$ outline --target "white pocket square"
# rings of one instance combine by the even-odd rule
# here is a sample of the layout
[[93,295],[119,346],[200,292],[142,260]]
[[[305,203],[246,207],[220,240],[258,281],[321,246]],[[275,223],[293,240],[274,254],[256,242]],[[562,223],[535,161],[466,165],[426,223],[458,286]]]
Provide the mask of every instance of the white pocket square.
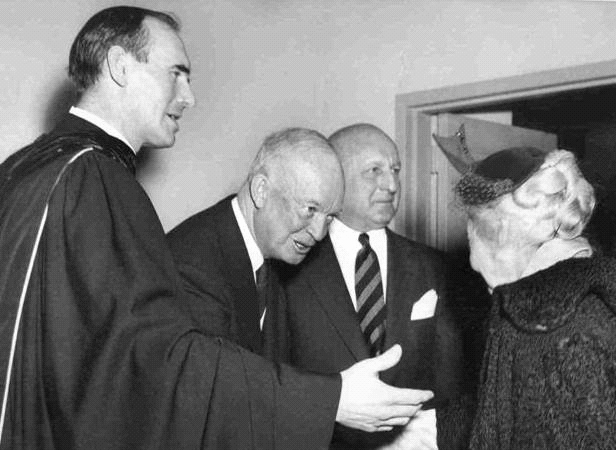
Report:
[[434,314],[438,298],[438,296],[435,290],[431,289],[424,294],[418,301],[414,303],[411,313],[410,320],[417,320],[429,318],[434,316]]

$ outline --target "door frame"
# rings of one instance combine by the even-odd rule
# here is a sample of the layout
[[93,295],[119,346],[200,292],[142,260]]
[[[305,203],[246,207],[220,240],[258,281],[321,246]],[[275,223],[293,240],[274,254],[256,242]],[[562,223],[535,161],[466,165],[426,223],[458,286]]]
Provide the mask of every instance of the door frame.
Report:
[[421,150],[435,145],[431,137],[431,132],[424,132],[431,129],[431,121],[426,119],[426,115],[431,116],[441,113],[484,106],[493,106],[501,103],[532,98],[555,93],[616,84],[616,60],[606,61],[484,81],[470,83],[396,95],[395,106],[395,136],[404,170],[403,185],[399,210],[393,225],[394,229],[412,239],[417,239],[418,222],[416,214],[419,195],[424,195],[430,190],[430,186],[420,186],[414,180],[418,179],[416,172],[418,160],[422,155]]

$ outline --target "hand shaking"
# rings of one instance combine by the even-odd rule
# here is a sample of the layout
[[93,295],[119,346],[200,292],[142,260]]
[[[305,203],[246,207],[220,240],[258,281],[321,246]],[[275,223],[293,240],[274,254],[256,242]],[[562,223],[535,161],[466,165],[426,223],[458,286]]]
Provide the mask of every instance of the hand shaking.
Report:
[[342,372],[342,387],[336,421],[345,426],[370,432],[391,430],[395,426],[405,426],[421,408],[423,403],[431,399],[434,395],[432,391],[401,388],[396,388],[382,382],[377,374],[396,365],[400,359],[402,352],[400,345],[395,345],[379,356],[361,361]]

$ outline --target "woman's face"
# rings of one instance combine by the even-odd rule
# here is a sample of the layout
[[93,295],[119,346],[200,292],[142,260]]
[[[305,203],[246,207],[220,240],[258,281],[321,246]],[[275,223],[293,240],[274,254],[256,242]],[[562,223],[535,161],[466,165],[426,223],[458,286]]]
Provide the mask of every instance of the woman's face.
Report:
[[505,212],[502,203],[494,208],[481,208],[470,213],[467,225],[470,253],[470,263],[474,270],[481,274],[490,288],[515,281],[520,278],[530,259],[536,250],[536,246],[529,239],[529,222],[522,217]]
[[[469,242],[470,256],[470,263],[472,268],[476,271],[482,274],[485,278],[490,264],[494,257],[494,254],[497,250],[494,235],[494,230],[490,227],[488,222],[483,218],[476,216],[469,219],[467,223],[467,234]],[[486,282],[490,285],[486,278]]]

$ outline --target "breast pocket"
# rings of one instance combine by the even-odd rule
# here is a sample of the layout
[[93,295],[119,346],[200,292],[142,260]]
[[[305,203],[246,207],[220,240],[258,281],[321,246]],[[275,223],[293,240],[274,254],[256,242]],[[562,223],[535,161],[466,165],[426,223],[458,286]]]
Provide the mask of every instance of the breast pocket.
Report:
[[435,316],[423,319],[415,320],[408,320],[406,326],[406,330],[404,338],[400,343],[402,347],[403,353],[401,360],[398,365],[393,382],[396,386],[405,387],[416,389],[434,389],[434,382],[435,328],[436,321]]

